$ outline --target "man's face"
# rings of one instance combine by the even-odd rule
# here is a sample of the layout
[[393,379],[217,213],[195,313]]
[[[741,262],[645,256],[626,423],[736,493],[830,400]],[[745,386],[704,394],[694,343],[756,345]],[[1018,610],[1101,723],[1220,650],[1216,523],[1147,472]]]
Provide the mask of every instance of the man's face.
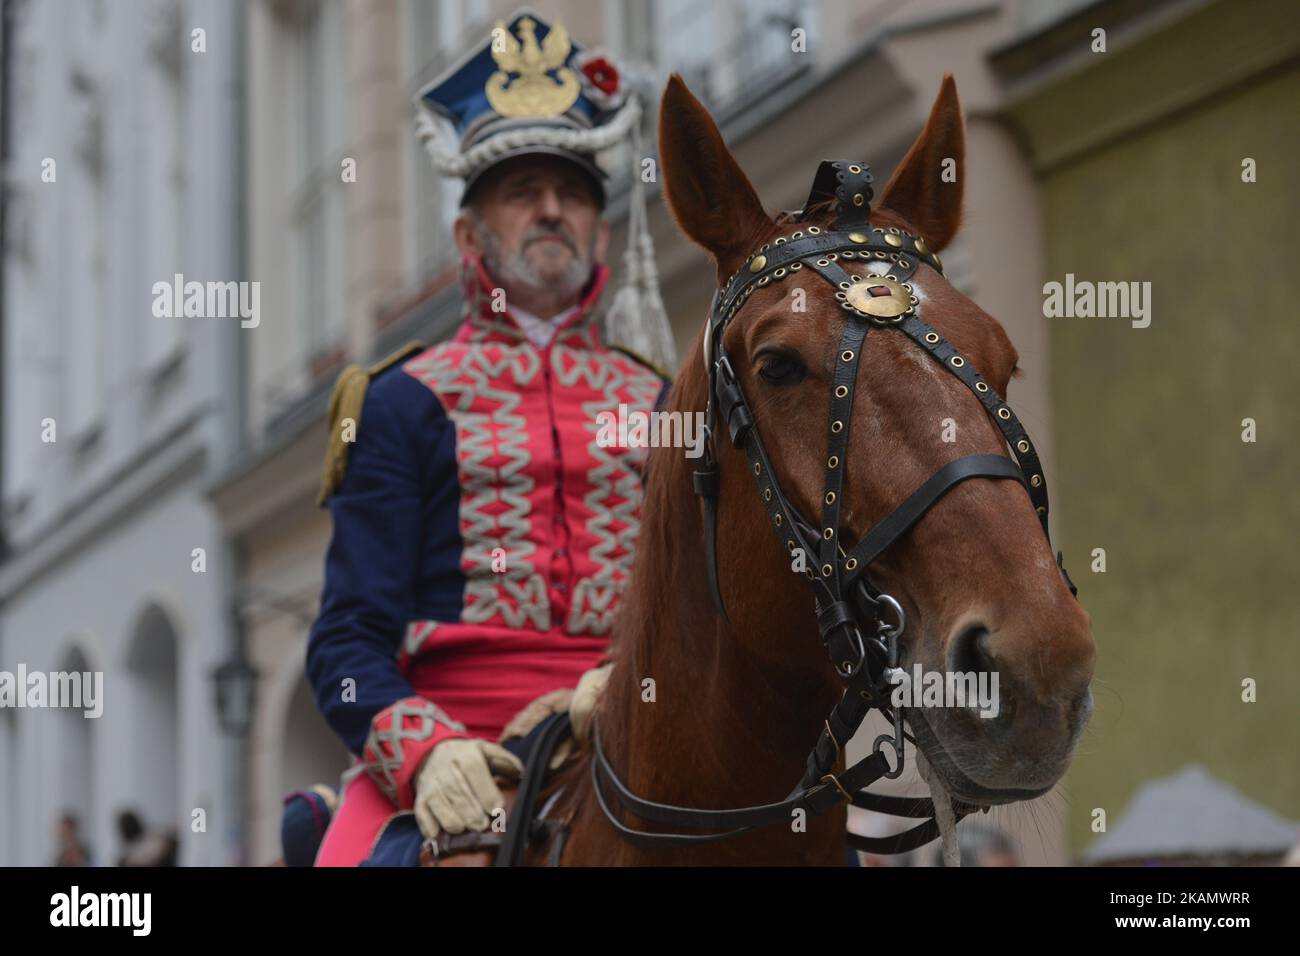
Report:
[[610,227],[602,219],[596,195],[586,173],[560,157],[527,156],[503,164],[477,183],[471,208],[457,220],[455,234],[462,252],[482,256],[490,274],[506,287],[508,295],[533,312],[528,300],[538,297],[559,300],[562,308],[575,303],[595,264],[603,261]]

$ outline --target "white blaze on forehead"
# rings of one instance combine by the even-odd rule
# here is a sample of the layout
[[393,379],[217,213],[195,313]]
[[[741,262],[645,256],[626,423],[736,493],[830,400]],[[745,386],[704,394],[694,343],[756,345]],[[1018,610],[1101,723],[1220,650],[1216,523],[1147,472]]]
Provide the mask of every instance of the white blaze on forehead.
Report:
[[924,351],[910,339],[905,339],[906,343],[902,351],[904,357],[941,385],[946,384],[949,378],[948,373],[944,372],[937,361],[929,353]]

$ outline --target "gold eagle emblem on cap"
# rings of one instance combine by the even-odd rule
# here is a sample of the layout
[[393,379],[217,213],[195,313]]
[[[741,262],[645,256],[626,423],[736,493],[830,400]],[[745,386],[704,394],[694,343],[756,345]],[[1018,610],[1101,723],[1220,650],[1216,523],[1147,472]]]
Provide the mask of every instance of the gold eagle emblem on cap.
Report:
[[[519,40],[498,20],[492,32],[491,51],[499,70],[491,75],[485,87],[486,96],[491,106],[500,116],[510,118],[540,118],[562,115],[575,103],[581,90],[581,83],[574,71],[564,65],[571,51],[571,43],[565,28],[558,20],[539,45],[535,34],[536,22],[531,17],[525,16],[518,21]],[[554,80],[547,74],[555,70]]]

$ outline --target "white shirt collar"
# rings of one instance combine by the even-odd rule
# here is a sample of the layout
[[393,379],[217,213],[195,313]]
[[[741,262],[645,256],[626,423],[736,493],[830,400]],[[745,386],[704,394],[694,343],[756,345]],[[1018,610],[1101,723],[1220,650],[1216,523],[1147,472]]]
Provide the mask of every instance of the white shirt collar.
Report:
[[520,307],[512,305],[509,310],[530,340],[539,348],[544,348],[553,338],[558,327],[578,311],[580,305],[575,305],[548,319],[541,318]]

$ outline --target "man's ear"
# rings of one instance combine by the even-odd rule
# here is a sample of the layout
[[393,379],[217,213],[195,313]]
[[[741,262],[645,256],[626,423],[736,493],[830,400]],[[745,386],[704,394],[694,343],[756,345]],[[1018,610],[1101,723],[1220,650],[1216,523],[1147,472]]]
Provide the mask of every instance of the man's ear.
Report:
[[457,217],[453,225],[453,237],[461,256],[480,257],[484,250],[479,240],[475,214],[467,207]]

